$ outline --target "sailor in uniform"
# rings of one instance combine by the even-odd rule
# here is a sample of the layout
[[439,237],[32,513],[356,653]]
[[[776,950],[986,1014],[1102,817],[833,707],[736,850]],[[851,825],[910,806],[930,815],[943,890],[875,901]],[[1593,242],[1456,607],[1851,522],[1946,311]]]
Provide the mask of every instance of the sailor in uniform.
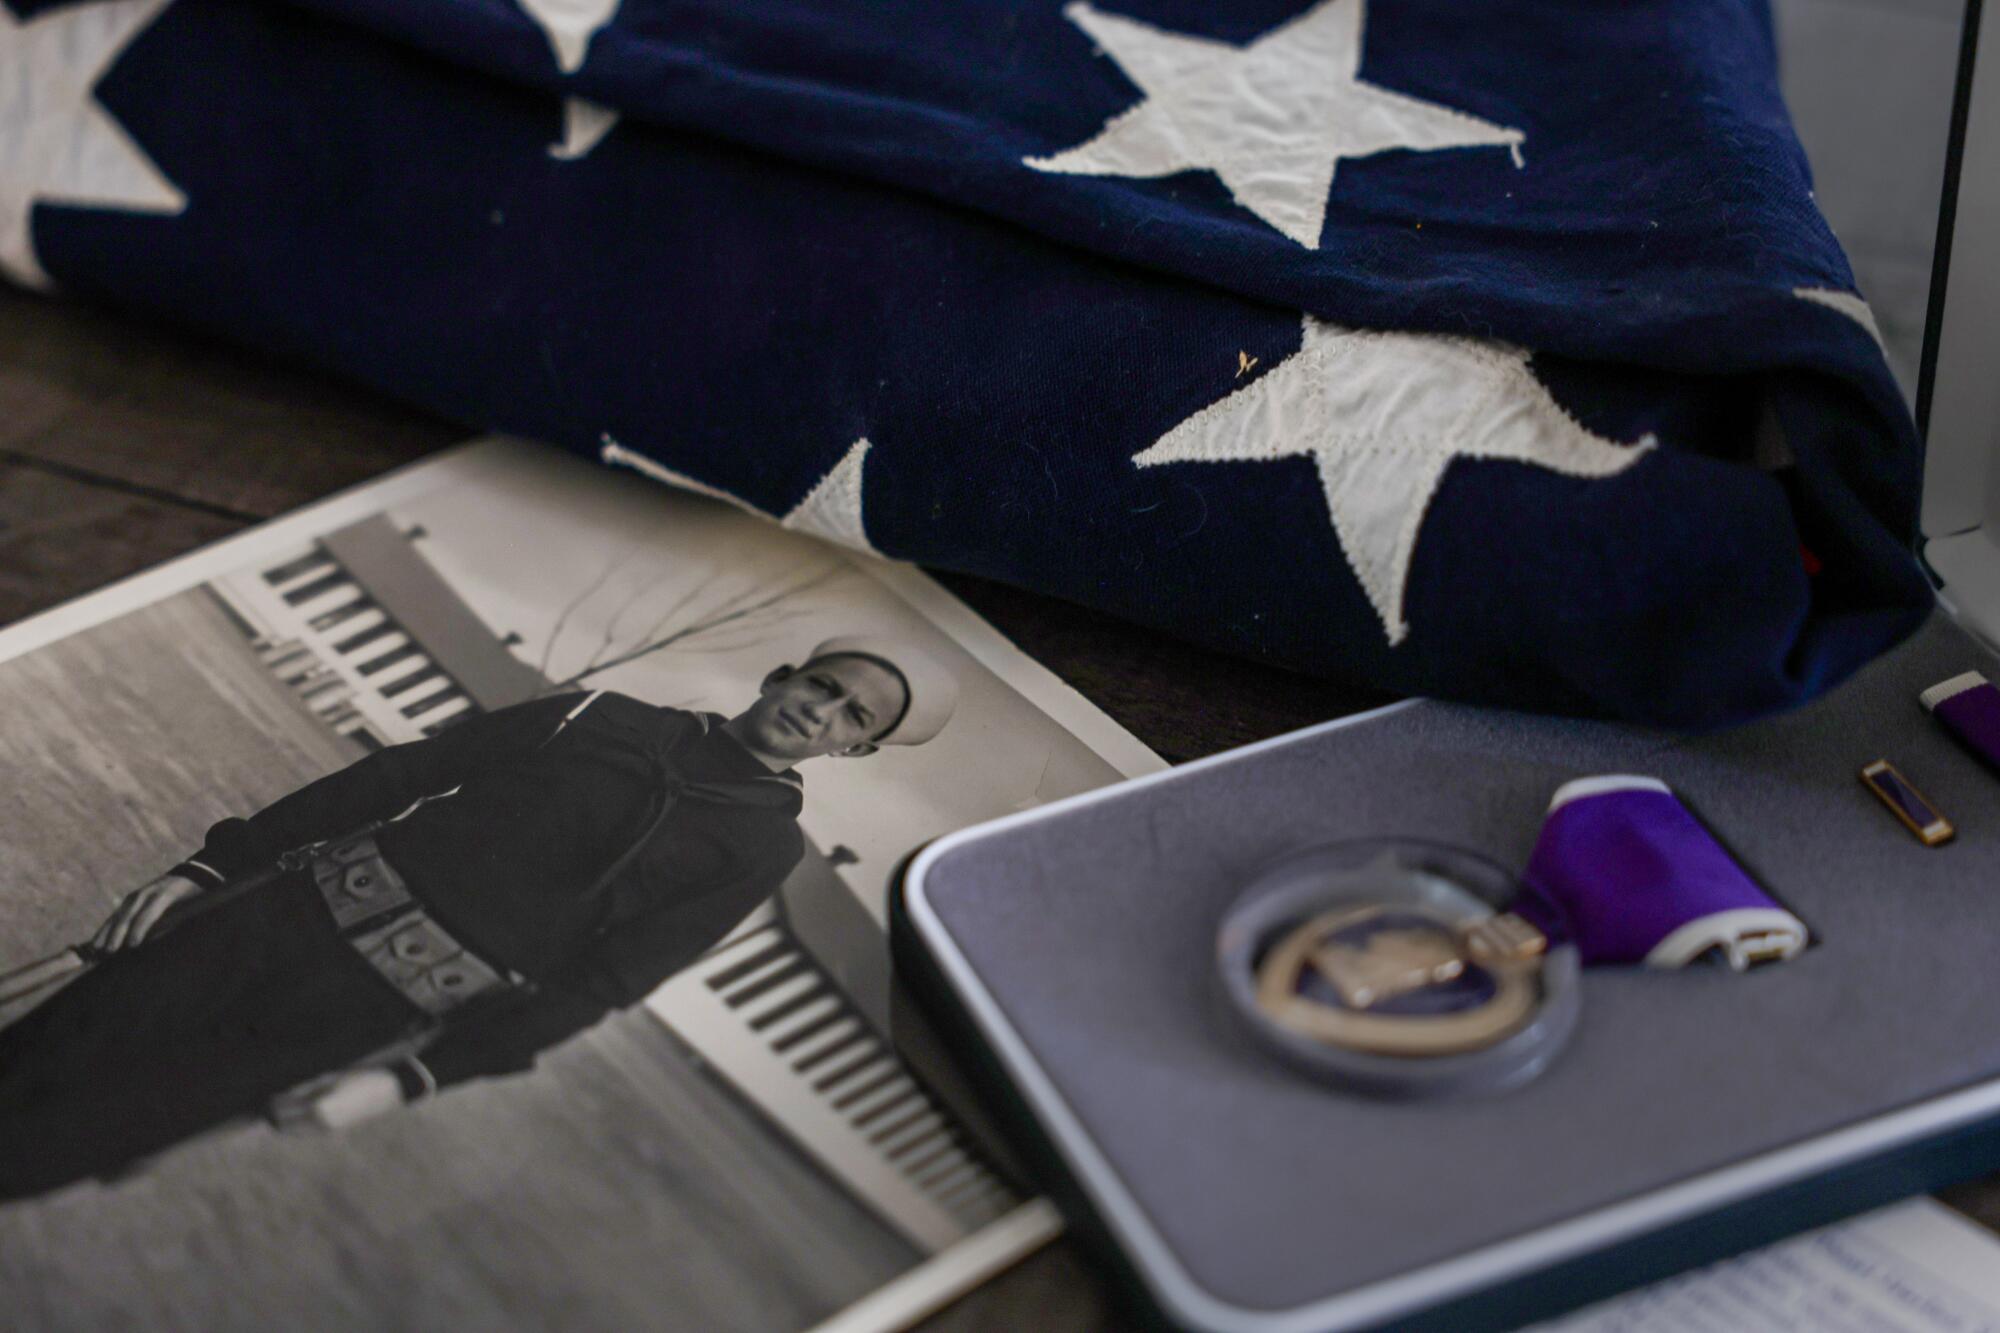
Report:
[[0,1034],[0,1200],[35,1195],[88,1176],[110,1174],[188,1137],[242,1116],[338,1127],[472,1079],[528,1070],[538,1054],[642,997],[708,950],[775,891],[802,856],[800,762],[929,741],[954,711],[957,684],[940,665],[907,644],[846,637],[820,644],[801,666],[773,669],[749,708],[730,718],[650,705],[617,693],[548,697],[472,718],[433,737],[379,751],[248,816],[216,823],[198,852],[122,901],[91,943],[97,966]]

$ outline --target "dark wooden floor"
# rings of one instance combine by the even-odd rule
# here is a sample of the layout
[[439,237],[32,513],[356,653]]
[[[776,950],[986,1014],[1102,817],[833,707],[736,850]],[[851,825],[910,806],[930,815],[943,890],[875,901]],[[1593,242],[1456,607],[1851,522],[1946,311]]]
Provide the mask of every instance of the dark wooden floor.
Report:
[[[11,622],[412,460],[463,437],[464,431],[338,384],[111,314],[0,290],[0,623]],[[948,576],[947,586],[1170,761],[1185,760],[1382,702],[1374,696],[1206,654],[1075,608],[977,580]],[[1103,1329],[1122,1322],[1074,1246],[1062,1242],[934,1321],[937,1328]],[[2000,1176],[1954,1191],[1947,1200],[1990,1225],[2000,1226]]]

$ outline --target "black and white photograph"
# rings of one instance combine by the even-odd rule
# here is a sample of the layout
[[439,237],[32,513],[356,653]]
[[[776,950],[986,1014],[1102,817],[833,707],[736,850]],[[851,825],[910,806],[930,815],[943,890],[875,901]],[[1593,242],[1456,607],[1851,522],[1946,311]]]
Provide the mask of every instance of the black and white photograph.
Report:
[[[1158,768],[1150,753],[919,574],[793,534],[719,504],[503,440],[451,453],[14,627],[0,637],[1,758],[9,790],[0,857],[0,1277],[21,1326],[323,1326],[810,1327],[870,1296],[891,1319],[926,1307],[994,1264],[1053,1230],[890,1043],[885,909],[898,863],[931,837]],[[131,1259],[109,1272],[93,1258],[109,1246]]]

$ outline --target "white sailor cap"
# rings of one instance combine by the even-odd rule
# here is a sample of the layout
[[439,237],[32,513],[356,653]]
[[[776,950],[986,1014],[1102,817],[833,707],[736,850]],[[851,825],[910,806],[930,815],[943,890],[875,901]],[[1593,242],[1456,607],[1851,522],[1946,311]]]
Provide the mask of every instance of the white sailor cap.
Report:
[[936,737],[954,713],[958,695],[958,680],[928,652],[905,641],[863,635],[838,637],[822,642],[813,649],[807,661],[837,656],[854,656],[871,660],[897,674],[905,685],[907,701],[903,713],[875,738],[874,744],[920,745]]

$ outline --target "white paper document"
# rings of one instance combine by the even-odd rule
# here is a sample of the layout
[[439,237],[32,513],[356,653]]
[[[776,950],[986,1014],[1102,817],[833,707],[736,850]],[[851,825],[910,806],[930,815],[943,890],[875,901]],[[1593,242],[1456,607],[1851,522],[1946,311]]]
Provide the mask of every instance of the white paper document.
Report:
[[1560,1320],[1537,1326],[1533,1333],[1869,1333],[2000,1333],[2000,1238],[1933,1200],[1918,1198],[1603,1302]]

